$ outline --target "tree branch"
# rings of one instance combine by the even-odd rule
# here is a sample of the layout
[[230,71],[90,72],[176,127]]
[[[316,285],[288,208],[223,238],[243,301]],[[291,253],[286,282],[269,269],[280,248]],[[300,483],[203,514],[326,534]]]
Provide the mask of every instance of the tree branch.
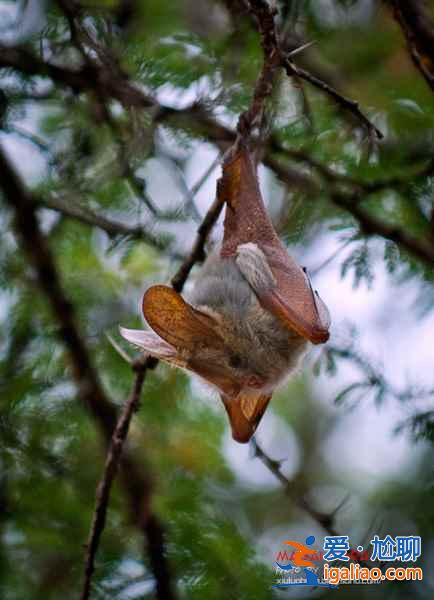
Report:
[[427,152],[424,163],[420,158],[406,168],[405,175],[401,174],[397,176],[382,179],[366,181],[341,173],[329,167],[325,164],[317,160],[302,149],[290,148],[283,148],[275,138],[271,137],[270,142],[270,151],[280,154],[289,158],[294,161],[304,163],[315,170],[326,182],[337,185],[342,184],[348,188],[356,188],[367,193],[371,193],[390,188],[404,188],[411,184],[413,177],[427,177],[434,174],[434,158]]
[[264,112],[265,104],[266,99],[271,95],[273,88],[273,83],[276,72],[280,64],[280,53],[277,33],[274,23],[274,13],[270,8],[266,0],[251,0],[249,3],[249,9],[255,18],[261,38],[261,44],[263,52],[263,64],[255,85],[251,102],[249,108],[240,115],[237,126],[237,130],[241,137],[246,138],[252,135],[253,130],[256,125],[260,127]]
[[362,124],[367,130],[370,137],[374,134],[380,139],[384,136],[382,133],[368,118],[360,109],[358,102],[352,100],[343,95],[331,86],[306,70],[299,67],[293,62],[290,59],[280,44],[274,20],[275,13],[266,0],[250,0],[249,5],[256,18],[263,48],[265,56],[271,57],[267,60],[275,62],[284,68],[288,76],[295,76],[303,80],[307,81],[312,85],[331,97],[344,109],[351,112]]
[[395,18],[401,27],[406,38],[409,51],[414,64],[421,73],[434,92],[434,23],[429,15],[424,0],[384,0],[393,10]]
[[[114,431],[112,435],[107,455],[102,478],[97,489],[96,504],[87,547],[85,563],[85,574],[83,586],[80,598],[86,600],[90,597],[91,581],[95,567],[95,559],[101,536],[105,526],[106,517],[111,488],[117,472],[124,443],[127,437],[132,416],[138,409],[142,389],[147,368],[152,367],[151,358],[138,368],[132,390],[119,417]],[[160,596],[166,598],[168,590],[165,590]]]
[[409,235],[402,229],[394,225],[390,225],[379,219],[373,216],[359,204],[359,195],[348,196],[335,192],[330,195],[333,203],[350,213],[358,222],[362,230],[368,235],[378,235],[394,242],[425,263],[429,266],[434,265],[434,246],[426,241],[415,238]]
[[[97,499],[87,549],[85,565],[85,578],[81,596],[81,600],[89,599],[91,581],[94,570],[95,559],[101,535],[104,528],[111,487],[117,471],[117,466],[128,431],[131,418],[138,406],[141,388],[143,384],[146,368],[154,368],[158,363],[158,359],[144,356],[133,363],[133,369],[137,372],[132,392],[120,416],[111,440],[102,477],[97,490]],[[204,244],[222,209],[223,204],[218,194],[198,229],[197,238],[189,255],[184,261],[175,275],[172,279],[172,285],[177,291],[181,291],[195,263],[203,259],[204,249]],[[173,599],[173,595],[169,588],[161,592],[161,598]],[[160,545],[161,532],[156,527],[154,532],[156,545]],[[154,565],[154,573],[158,571],[158,565]],[[162,570],[161,579],[165,576],[164,570]]]
[[[358,192],[346,194],[335,189],[331,189],[329,195],[330,200],[337,206],[343,209],[354,217],[358,223],[362,231],[367,235],[376,235],[390,240],[429,266],[432,266],[434,262],[434,245],[427,240],[420,240],[410,235],[404,230],[396,225],[389,224],[373,216],[364,208],[359,204],[362,198],[360,189]],[[273,169],[282,181],[286,182],[291,186],[294,182],[292,176],[287,172],[287,168],[282,165],[277,161],[271,160],[271,165]],[[371,185],[372,189],[362,190],[370,194],[378,189],[375,185]],[[312,180],[312,190],[319,191],[317,184]],[[386,181],[381,184],[386,186]]]
[[368,118],[362,111],[358,102],[346,97],[331,86],[306,70],[297,66],[288,58],[283,57],[283,65],[288,76],[296,76],[308,82],[313,86],[325,93],[335,100],[337,104],[354,115],[362,124],[367,130],[370,137],[374,135],[380,140],[384,137],[382,133]]
[[222,197],[217,194],[215,199],[197,230],[197,236],[190,253],[171,280],[171,285],[176,291],[180,292],[193,267],[196,262],[201,262],[204,257],[204,247],[209,234],[217,221],[223,207]]
[[44,61],[23,47],[11,47],[0,44],[0,68],[11,68],[26,76],[33,76],[48,77],[62,87],[67,87],[77,94],[84,91],[93,92],[98,96],[117,99],[124,107],[146,107],[152,104],[146,96],[128,80],[126,76],[109,70],[106,65],[101,66],[94,63],[88,63],[75,70]]
[[78,205],[60,198],[47,197],[42,199],[37,198],[38,206],[55,211],[69,218],[72,218],[90,226],[98,228],[106,232],[109,237],[113,237],[122,236],[142,241],[160,250],[166,250],[169,244],[164,238],[155,236],[142,226],[130,226],[95,213],[89,209]]
[[312,508],[312,506],[303,498],[296,496],[292,490],[292,484],[286,477],[281,470],[281,464],[280,462],[269,457],[259,445],[253,436],[251,443],[255,457],[259,458],[261,461],[280,482],[284,486],[285,492],[298,507],[309,515],[313,519],[317,522],[326,530],[328,534],[333,536],[338,535],[332,525],[337,508],[332,514],[321,513]]

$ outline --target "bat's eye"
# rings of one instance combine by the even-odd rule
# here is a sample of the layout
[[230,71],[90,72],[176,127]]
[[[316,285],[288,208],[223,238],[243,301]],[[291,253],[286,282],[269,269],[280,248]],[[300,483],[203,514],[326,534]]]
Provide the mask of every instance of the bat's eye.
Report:
[[242,360],[240,356],[236,354],[231,354],[229,357],[229,365],[233,368],[240,368],[242,365]]

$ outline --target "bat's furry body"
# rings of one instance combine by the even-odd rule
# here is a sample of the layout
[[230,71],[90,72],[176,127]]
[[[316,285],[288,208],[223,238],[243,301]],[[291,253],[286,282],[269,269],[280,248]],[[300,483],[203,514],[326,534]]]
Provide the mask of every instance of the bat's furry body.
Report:
[[[242,260],[243,251],[239,252],[237,259],[231,258],[221,258],[218,250],[210,255],[199,274],[194,288],[188,299],[200,310],[216,317],[227,346],[233,352],[225,358],[235,365],[234,376],[240,379],[243,374],[257,376],[259,381],[263,381],[262,392],[271,392],[296,368],[301,358],[310,345],[308,341],[283,325],[274,315],[263,309],[246,277],[241,271],[239,265]],[[254,244],[246,244],[248,252],[256,258],[256,269],[250,268],[249,277],[256,280],[255,286],[269,285],[273,277],[269,268],[265,266],[262,251]]]

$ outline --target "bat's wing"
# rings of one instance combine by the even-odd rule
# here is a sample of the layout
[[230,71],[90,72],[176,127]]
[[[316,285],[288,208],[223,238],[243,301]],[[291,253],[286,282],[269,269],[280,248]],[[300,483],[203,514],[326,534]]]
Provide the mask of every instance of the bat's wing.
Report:
[[267,310],[281,320],[287,327],[316,344],[326,342],[329,336],[330,317],[327,308],[317,293],[313,291],[308,276],[289,255],[276,233],[263,203],[256,174],[256,167],[249,151],[245,146],[240,146],[239,150],[223,164],[223,176],[220,181],[219,192],[226,203],[226,211],[224,225],[224,236],[221,252],[222,258],[235,258],[241,271],[255,292],[261,305]]
[[275,285],[267,289],[261,290],[257,294],[259,301],[264,308],[268,310],[300,335],[308,339],[315,344],[325,343],[329,337],[330,318],[329,311],[317,292],[313,290],[307,273],[289,256],[285,250],[279,252],[277,248],[271,248],[264,246],[263,250],[275,279]]
[[280,242],[265,208],[260,192],[256,171],[256,166],[247,147],[241,145],[237,152],[226,160],[223,166],[223,174],[218,186],[218,194],[226,205],[223,241],[221,251],[221,257],[235,257],[239,245],[251,242],[268,244],[272,242]]
[[233,439],[241,443],[247,443],[255,432],[272,396],[271,394],[262,394],[253,390],[244,391],[240,392],[237,396],[230,398],[223,395],[221,397],[227,412],[231,426]]
[[290,257],[283,246],[279,245],[268,246],[249,243],[238,246],[236,262],[243,275],[254,291],[262,307],[278,318],[284,325],[315,344],[324,343],[329,338],[330,316],[327,308],[317,292],[313,290],[307,273]]

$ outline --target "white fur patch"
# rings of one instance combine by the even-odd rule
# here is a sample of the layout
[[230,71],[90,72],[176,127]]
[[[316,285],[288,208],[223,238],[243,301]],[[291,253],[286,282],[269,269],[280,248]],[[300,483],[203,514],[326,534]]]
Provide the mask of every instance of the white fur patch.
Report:
[[269,290],[276,286],[276,281],[268,263],[265,255],[257,244],[250,242],[248,243],[239,245],[237,249],[237,254],[236,263],[243,275],[254,290]]

